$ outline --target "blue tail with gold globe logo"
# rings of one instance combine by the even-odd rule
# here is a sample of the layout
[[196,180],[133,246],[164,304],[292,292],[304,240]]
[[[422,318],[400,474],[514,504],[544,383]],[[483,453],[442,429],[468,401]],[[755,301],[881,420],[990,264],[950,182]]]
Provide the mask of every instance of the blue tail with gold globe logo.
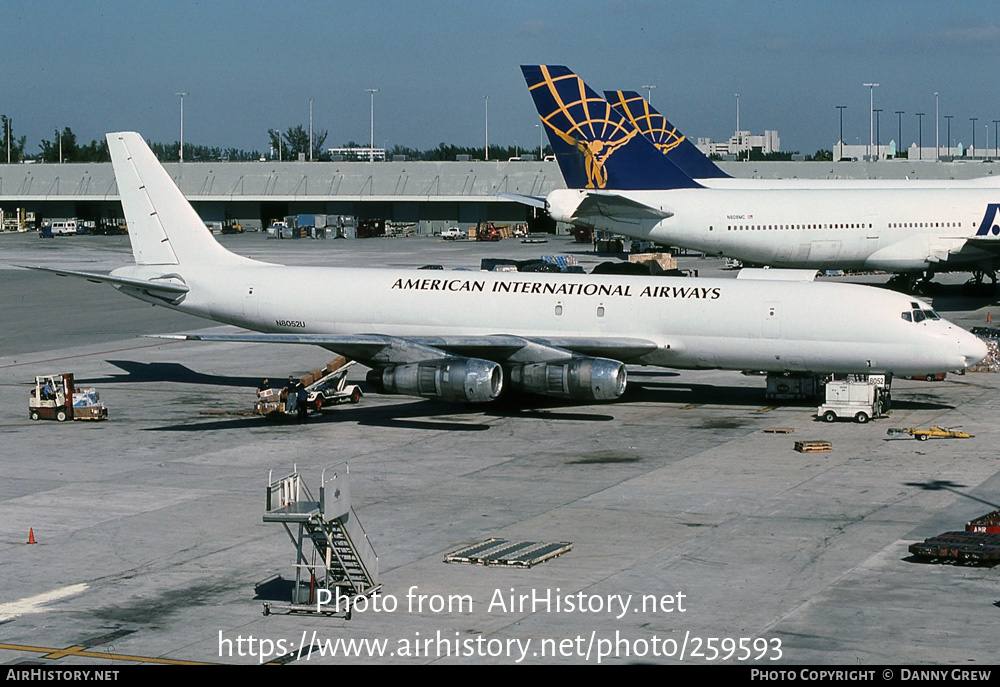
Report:
[[605,98],[613,108],[621,114],[664,155],[685,173],[695,179],[731,178],[693,144],[643,97],[637,91],[604,91]]
[[565,66],[532,65],[521,68],[568,187],[580,189],[657,190],[700,187],[693,180],[662,154],[631,124],[608,103]]

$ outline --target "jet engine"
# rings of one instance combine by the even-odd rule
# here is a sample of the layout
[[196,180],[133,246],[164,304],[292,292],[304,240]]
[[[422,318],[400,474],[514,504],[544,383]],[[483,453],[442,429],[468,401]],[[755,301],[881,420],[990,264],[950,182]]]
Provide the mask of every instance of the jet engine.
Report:
[[626,370],[622,363],[614,360],[601,358],[575,358],[562,361],[520,364],[511,367],[509,379],[512,385],[527,392],[567,399],[592,400],[613,400],[621,396],[625,391],[627,380]]
[[380,393],[410,395],[454,401],[479,403],[493,401],[499,394],[502,387],[503,374],[500,366],[493,362],[480,359],[455,357],[409,364],[402,364],[369,370],[366,380]]

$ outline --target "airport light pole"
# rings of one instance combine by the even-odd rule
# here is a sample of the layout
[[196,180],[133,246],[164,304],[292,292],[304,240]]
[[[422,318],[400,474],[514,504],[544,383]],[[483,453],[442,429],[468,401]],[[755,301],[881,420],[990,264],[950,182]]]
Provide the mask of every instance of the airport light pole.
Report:
[[657,85],[648,84],[641,87],[647,90],[647,102],[651,103],[651,91],[657,88]]
[[972,123],[972,145],[973,157],[976,153],[975,138],[975,123],[979,118],[974,117],[969,119]]
[[843,152],[844,141],[843,140],[843,111],[848,106],[841,105],[835,106],[839,110],[840,118],[840,136],[839,138],[840,152],[836,161],[840,161],[844,157]]
[[874,143],[874,117],[873,94],[874,87],[878,87],[879,83],[864,83],[863,87],[869,87],[870,91],[870,139],[868,151],[868,156],[871,160],[871,149]]
[[884,110],[880,109],[875,109],[874,111],[876,118],[876,128],[875,151],[875,159],[881,159],[880,150],[880,113]]
[[180,98],[180,130],[179,153],[179,161],[184,162],[183,153],[183,142],[184,138],[183,134],[184,130],[183,122],[184,118],[184,110],[183,106],[184,96],[188,95],[188,92],[180,92],[176,93]]
[[918,123],[918,159],[922,161],[922,117],[926,114],[922,112],[919,112],[915,114],[918,118],[919,125]]
[[740,128],[740,113],[739,102],[740,94],[736,92],[734,95],[736,99],[736,131],[738,135]]
[[540,162],[543,158],[542,152],[543,150],[543,140],[542,138],[543,132],[541,123],[535,124],[535,125],[539,130],[539,154],[538,158]]
[[905,111],[895,111],[898,117],[898,131],[897,135],[898,139],[897,149],[896,153],[898,158],[902,145],[901,128],[901,115],[905,113]]
[[1000,136],[997,134],[1000,133],[1000,130],[998,130],[998,124],[1000,124],[1000,120],[992,120],[995,125],[995,158],[1000,156]]
[[374,95],[381,89],[374,88],[365,89],[370,95],[370,152],[369,154],[370,158],[370,162],[374,162]]
[[953,156],[950,132],[951,119],[953,118],[953,115],[945,115],[945,119],[947,120],[947,141],[948,155]]
[[935,149],[935,161],[939,161],[940,157],[939,147],[939,93],[935,91]]
[[485,153],[484,157],[486,162],[489,160],[488,153],[489,142],[488,127],[488,107],[489,95],[484,96],[485,106],[485,147],[484,149]]
[[313,160],[313,100],[311,97],[309,100],[309,161],[312,162]]

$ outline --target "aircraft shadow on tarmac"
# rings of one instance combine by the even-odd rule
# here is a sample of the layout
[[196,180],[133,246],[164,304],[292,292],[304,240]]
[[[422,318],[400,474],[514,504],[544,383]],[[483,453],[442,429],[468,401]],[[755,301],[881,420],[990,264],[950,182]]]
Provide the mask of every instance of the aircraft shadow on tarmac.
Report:
[[[571,412],[563,410],[574,402],[530,396],[523,396],[514,400],[486,405],[467,405],[429,400],[417,400],[409,402],[400,397],[402,402],[388,405],[365,405],[364,401],[357,405],[342,405],[310,413],[305,423],[299,423],[296,416],[279,416],[272,418],[237,416],[233,417],[225,416],[206,421],[193,421],[152,428],[146,431],[196,432],[267,427],[275,428],[343,422],[355,422],[363,426],[390,428],[476,432],[490,430],[491,424],[482,422],[482,418],[517,418],[565,421],[607,422],[616,419],[613,415],[589,412]],[[469,421],[463,422],[462,417],[468,417]],[[375,393],[368,389],[364,389],[368,393]]]
[[729,387],[712,385],[647,381],[632,381],[628,387],[622,402],[656,402],[663,403],[752,406],[758,407],[770,404],[764,397],[764,387]]
[[927,491],[949,491],[964,498],[981,503],[993,509],[1000,509],[1000,505],[969,494],[959,490],[968,486],[947,480],[932,480],[924,482],[905,482],[903,486],[915,487]]
[[102,378],[76,379],[77,384],[125,383],[130,384],[156,382],[174,382],[204,385],[245,387],[256,388],[263,377],[241,377],[200,373],[181,364],[170,362],[159,362],[147,363],[124,360],[107,360],[106,362],[124,370],[124,374],[113,374]]

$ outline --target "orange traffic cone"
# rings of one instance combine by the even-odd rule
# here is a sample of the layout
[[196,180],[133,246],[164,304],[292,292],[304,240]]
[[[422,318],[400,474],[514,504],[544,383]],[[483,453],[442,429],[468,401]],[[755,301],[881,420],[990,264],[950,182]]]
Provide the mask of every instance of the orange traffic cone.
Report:
[[988,311],[987,318],[987,323],[991,323],[991,315]]
[[29,538],[27,544],[35,544],[37,543],[34,536],[33,532],[33,528],[29,528]]

